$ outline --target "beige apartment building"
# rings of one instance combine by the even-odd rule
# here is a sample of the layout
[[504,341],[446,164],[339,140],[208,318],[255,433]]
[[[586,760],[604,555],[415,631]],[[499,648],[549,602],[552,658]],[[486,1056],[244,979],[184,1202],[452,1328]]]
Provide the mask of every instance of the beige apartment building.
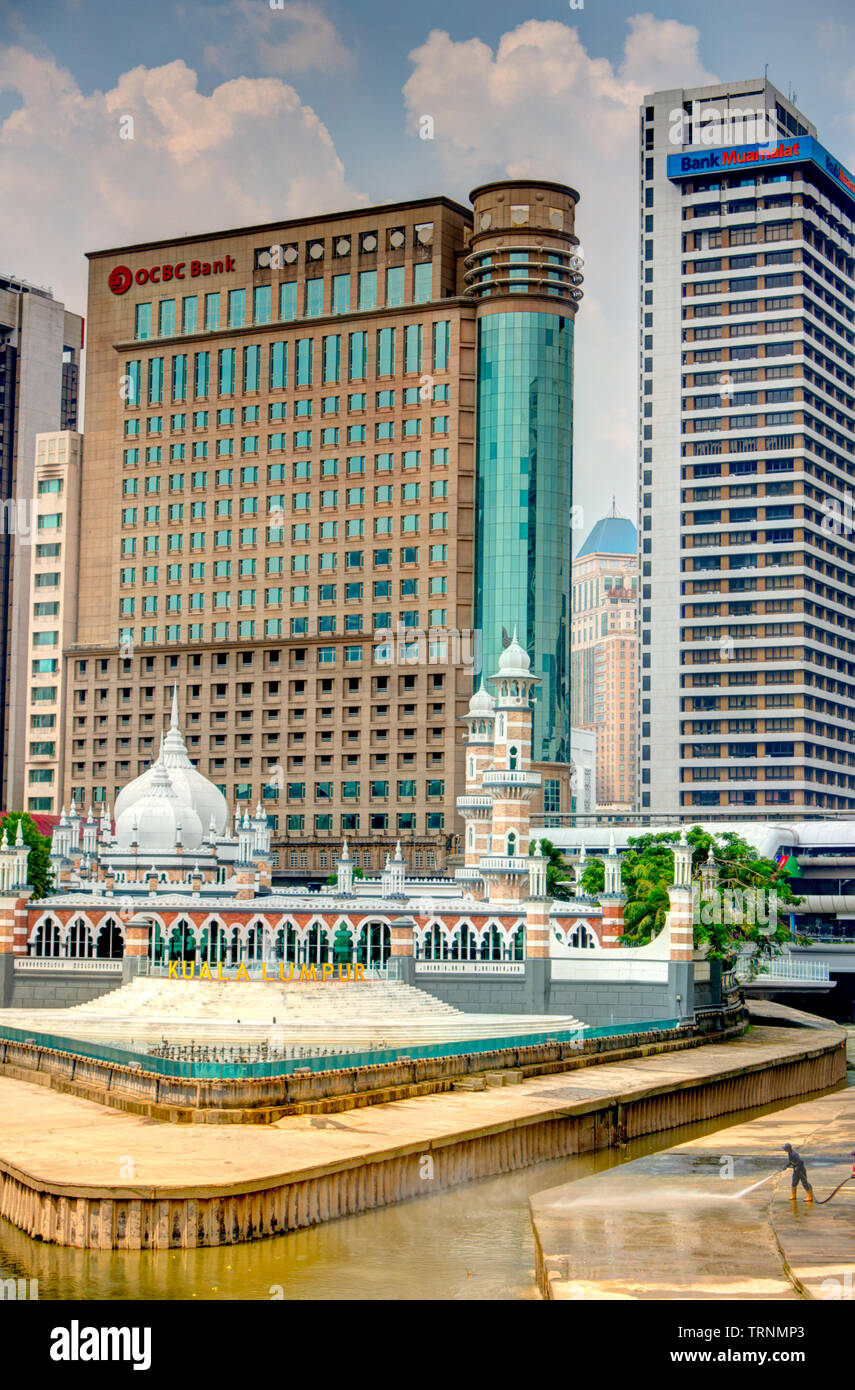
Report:
[[[90,254],[85,458],[80,487],[80,547],[75,640],[66,649],[68,695],[61,799],[106,804],[155,757],[175,684],[190,756],[240,812],[261,802],[270,816],[279,868],[307,876],[331,870],[343,836],[359,866],[377,871],[399,838],[414,869],[440,869],[459,848],[455,800],[462,778],[461,724],[473,688],[474,638],[477,347],[480,317],[509,306],[571,325],[579,292],[570,292],[574,194],[558,185],[501,184],[476,191],[480,266],[491,261],[489,242],[528,245],[511,299],[507,279],[473,294],[466,264],[473,211],[441,197]],[[548,796],[563,805],[569,796],[567,768],[558,762],[547,779]],[[493,254],[497,281],[508,251]],[[529,215],[510,225],[525,197]]]
[[597,522],[572,562],[573,610],[571,645],[571,704],[574,726],[596,733],[596,802],[598,812],[630,812],[635,809],[635,760],[638,705],[637,653],[638,593],[637,531],[632,521],[618,516],[613,503],[610,514]]
[[83,436],[71,430],[37,434],[35,444],[33,519],[29,584],[30,599],[26,715],[27,738],[23,756],[25,790],[23,808],[32,813],[57,814],[62,807],[67,667],[62,654],[74,643],[76,632],[79,553],[79,502]]

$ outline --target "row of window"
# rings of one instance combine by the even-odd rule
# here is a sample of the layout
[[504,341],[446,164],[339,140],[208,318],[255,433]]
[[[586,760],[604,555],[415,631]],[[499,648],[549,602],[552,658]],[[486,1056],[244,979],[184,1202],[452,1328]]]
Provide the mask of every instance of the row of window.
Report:
[[[431,565],[446,564],[448,559],[448,544],[433,544],[428,547],[428,560]],[[286,573],[285,558],[280,555],[267,555],[265,559],[265,574],[270,575]],[[405,565],[420,564],[421,546],[405,546],[400,549],[400,564]],[[360,570],[365,565],[364,551],[345,551],[343,568]],[[373,550],[373,568],[386,568],[393,564],[393,552],[390,548]],[[257,572],[257,560],[251,557],[242,557],[237,563],[240,577],[254,577]],[[318,570],[336,570],[338,566],[337,552],[322,552],[318,557]],[[310,568],[308,555],[291,556],[291,572],[308,572]],[[231,561],[214,561],[214,578],[225,578],[231,575]],[[144,537],[143,552],[147,554],[159,554],[159,536]],[[205,577],[204,562],[192,562],[188,567],[190,580],[199,580]],[[136,580],[136,568],[127,565],[119,572],[122,584],[133,584]],[[132,542],[126,550],[123,545],[123,554],[128,557],[137,553],[136,538],[125,538]],[[58,580],[59,575],[45,575],[47,579]],[[170,544],[168,549],[175,550],[183,547]],[[205,549],[203,543],[190,548]],[[174,577],[168,570],[167,578]],[[153,578],[145,582],[157,582]]]
[[[403,406],[417,406],[429,401],[438,402],[450,402],[450,387],[448,383],[434,384],[427,382],[423,385],[403,388],[402,395]],[[241,407],[219,407],[215,413],[217,428],[230,428],[239,421],[244,424],[261,423],[261,405],[250,405]],[[394,389],[375,392],[375,405],[378,410],[395,409],[397,393]],[[287,401],[268,402],[267,418],[270,423],[287,420]],[[314,402],[310,399],[302,399],[292,402],[294,419],[312,418]],[[204,409],[192,412],[190,419],[193,430],[210,428],[212,411]],[[347,412],[364,412],[367,408],[366,392],[350,393],[347,398]],[[323,396],[320,401],[320,414],[327,415],[340,413],[341,396]],[[158,434],[164,431],[164,418],[161,414],[145,417],[146,434]],[[124,422],[125,437],[136,437],[140,435],[143,422],[140,417],[127,417]],[[180,412],[170,416],[169,428],[175,432],[185,431],[188,426],[188,415]],[[61,492],[61,479],[51,479],[39,484],[39,492]]]
[[[387,267],[382,278],[376,269],[358,272],[353,286],[349,272],[331,276],[327,295],[325,277],[319,276],[281,283],[276,294],[273,285],[257,285],[250,292],[243,288],[205,294],[200,307],[200,296],[192,295],[136,303],[134,337],[140,341],[202,331],[213,332],[223,328],[240,328],[274,322],[274,308],[279,322],[322,317],[325,313],[338,314],[402,307],[406,304],[406,266]],[[427,261],[413,264],[412,303],[428,303],[433,295],[433,264]],[[284,259],[290,248],[273,247],[259,250],[256,254],[259,268],[271,267],[279,251]],[[383,305],[378,304],[378,290],[382,283],[384,290]],[[258,257],[267,257],[263,265]]]
[[[330,457],[315,461],[303,459],[290,463],[272,463],[267,465],[267,482],[287,481],[290,476],[296,481],[311,480],[315,467],[320,477],[338,477],[342,460],[338,457]],[[422,453],[420,449],[403,450],[399,456],[401,468],[406,472],[421,468]],[[258,483],[261,470],[258,464],[244,464],[239,471],[240,485],[246,486]],[[235,469],[226,467],[216,469],[211,476],[216,487],[232,487],[235,483]],[[350,475],[366,473],[367,455],[345,456],[346,473]],[[394,471],[395,454],[388,452],[373,455],[375,473]],[[449,460],[448,447],[437,447],[430,450],[430,468],[447,467]],[[208,470],[194,470],[189,474],[192,490],[200,490],[209,487]],[[163,463],[161,446],[149,446],[145,451],[146,463]],[[140,458],[139,448],[124,450],[124,465],[130,467],[138,466]],[[169,474],[169,491],[184,490],[185,473]],[[162,475],[152,475],[144,485],[144,492],[160,492]],[[170,460],[181,461],[186,457],[184,444],[172,444],[170,448]],[[193,457],[208,457],[207,441],[192,445]],[[137,494],[140,485],[129,482],[122,487],[126,495]]]
[[[422,530],[420,515],[415,513],[400,516],[399,534],[419,534]],[[242,527],[235,533],[239,546],[258,546],[258,527]],[[443,532],[448,530],[448,512],[430,512],[428,519],[429,532]],[[395,535],[394,517],[374,517],[373,535]],[[223,529],[212,532],[213,548],[230,548],[234,542],[232,529]],[[281,526],[266,527],[266,543],[282,545],[285,541],[285,528]],[[188,549],[193,550],[206,549],[208,545],[207,532],[190,532]],[[184,537],[179,533],[167,536],[167,551],[180,553],[184,548]],[[143,522],[148,525],[160,523],[160,506],[143,508]],[[136,526],[138,508],[122,508],[122,526]],[[292,572],[309,570],[308,555],[292,556]],[[296,494],[294,511],[311,510],[310,494]],[[168,521],[182,521],[183,504],[173,504],[168,509]],[[322,553],[319,557],[319,569],[337,568],[337,561]],[[364,536],[364,530],[357,527],[347,533],[354,536]],[[242,514],[252,514],[255,509],[242,507]],[[231,516],[230,508],[219,512],[219,516]],[[321,506],[336,506],[338,502],[321,502]],[[201,519],[202,513],[193,512],[193,518]],[[146,551],[159,548],[146,546]],[[357,563],[362,566],[361,557]]]
[[[137,632],[135,628],[121,627],[118,640],[122,646],[133,646],[138,640],[143,644],[166,642],[247,639],[280,637],[286,635],[284,619],[269,618],[257,624],[254,619],[240,620],[233,625],[227,621],[217,621],[211,624],[207,635],[204,623],[188,623],[185,635],[181,624],[167,624],[161,637],[157,626],[145,625]],[[59,668],[58,660],[41,658],[32,661],[32,675],[56,674]],[[315,652],[318,665],[334,664],[337,659],[337,647],[316,647]],[[447,609],[430,609],[428,615],[428,628],[445,628],[447,624]],[[392,631],[392,613],[377,613],[371,617],[376,631]],[[308,618],[291,618],[290,623],[290,636],[308,636]],[[416,611],[399,614],[398,621],[408,629],[420,629],[420,614]],[[347,646],[343,647],[343,660],[347,663],[362,662],[363,646]],[[319,634],[335,635],[335,617],[318,619]],[[157,607],[156,597],[143,600],[144,612],[155,612]],[[442,659],[441,643],[437,641],[431,654],[437,660]],[[389,660],[382,646],[375,653],[375,659]],[[357,625],[345,630],[362,631],[362,621]],[[180,600],[177,605],[168,605],[171,611],[180,611]],[[204,605],[191,603],[189,608],[201,610]],[[214,603],[214,608],[226,606]]]
[[[121,392],[127,406],[137,409],[143,401],[143,384],[148,405],[165,403],[169,375],[172,402],[186,402],[191,389],[195,399],[208,399],[214,384],[220,396],[299,387],[313,386],[317,364],[322,383],[339,384],[346,366],[348,381],[364,381],[369,375],[369,332],[361,331],[347,334],[345,362],[341,334],[268,343],[264,373],[262,345],[257,344],[196,352],[191,360],[187,353],[173,355],[169,372],[165,356],[126,360]],[[405,325],[402,331],[390,326],[374,330],[373,364],[376,377],[394,376],[399,372],[414,374],[423,372],[423,324]],[[448,367],[450,344],[450,320],[432,323],[432,370],[443,371]]]

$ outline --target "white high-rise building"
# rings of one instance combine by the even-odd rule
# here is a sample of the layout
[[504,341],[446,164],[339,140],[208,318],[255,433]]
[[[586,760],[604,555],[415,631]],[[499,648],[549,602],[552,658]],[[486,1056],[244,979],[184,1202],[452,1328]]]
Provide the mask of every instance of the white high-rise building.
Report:
[[639,375],[640,655],[639,810],[652,813],[789,814],[819,808],[850,812],[855,806],[855,577],[851,488],[855,464],[855,178],[818,141],[812,124],[770,82],[761,79],[698,89],[662,91],[646,97],[640,115],[640,298]]

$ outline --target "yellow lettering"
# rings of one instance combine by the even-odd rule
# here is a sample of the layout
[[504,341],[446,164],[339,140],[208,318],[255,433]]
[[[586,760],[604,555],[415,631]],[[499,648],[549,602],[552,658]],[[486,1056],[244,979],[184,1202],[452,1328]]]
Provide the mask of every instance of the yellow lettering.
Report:
[[218,961],[218,968],[217,979],[222,980],[227,977],[223,977],[222,966],[222,961]]
[[188,966],[186,962],[182,962],[182,975],[184,979],[193,979],[195,976],[195,961],[190,963],[189,968],[190,973],[188,975]]
[[199,979],[212,979],[210,969],[208,963],[203,963],[200,970]]
[[350,977],[350,965],[348,964],[343,966],[339,963],[338,971],[340,980],[349,979]]
[[284,982],[292,980],[294,975],[294,964],[290,963],[289,968],[289,972],[287,976],[284,973],[284,964],[280,962],[279,971],[279,979]]
[[299,978],[301,980],[312,980],[317,981],[317,977],[316,968],[314,964],[309,967],[308,972],[305,964],[301,966]]
[[267,975],[266,968],[266,963],[263,963],[262,968],[262,981],[269,981],[276,977],[271,977]]
[[170,961],[168,968],[168,978],[178,978],[178,961]]
[[354,966],[354,979],[364,979],[364,974],[365,968],[364,964],[356,963]]
[[322,968],[322,979],[325,981],[331,978],[333,973],[333,966],[329,963],[323,963]]
[[250,976],[245,963],[241,963],[234,978],[236,980],[244,979],[249,980]]

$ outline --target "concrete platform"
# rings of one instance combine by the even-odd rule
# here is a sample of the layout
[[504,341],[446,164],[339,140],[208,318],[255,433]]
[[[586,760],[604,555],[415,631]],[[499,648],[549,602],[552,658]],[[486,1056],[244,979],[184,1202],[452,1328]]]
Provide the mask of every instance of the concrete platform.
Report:
[[156,1123],[14,1079],[0,1078],[0,1213],[30,1235],[61,1244],[107,1248],[161,1248],[232,1243],[278,1233],[552,1158],[610,1146],[622,1125],[637,1135],[827,1087],[845,1074],[842,1031],[756,1028],[743,1039],[597,1066],[472,1093],[445,1093],[326,1116],[291,1116],[263,1128],[174,1126]]
[[[790,1141],[805,1160],[817,1198],[826,1197],[852,1170],[855,1141],[855,1088],[850,1088],[704,1137],[601,1174],[537,1194],[530,1202],[536,1244],[538,1282],[545,1297],[560,1300],[779,1300],[855,1298],[855,1182],[850,1182],[826,1205],[791,1200],[791,1172],[783,1173],[783,1144]],[[751,1191],[745,1191],[770,1174],[776,1175]]]

